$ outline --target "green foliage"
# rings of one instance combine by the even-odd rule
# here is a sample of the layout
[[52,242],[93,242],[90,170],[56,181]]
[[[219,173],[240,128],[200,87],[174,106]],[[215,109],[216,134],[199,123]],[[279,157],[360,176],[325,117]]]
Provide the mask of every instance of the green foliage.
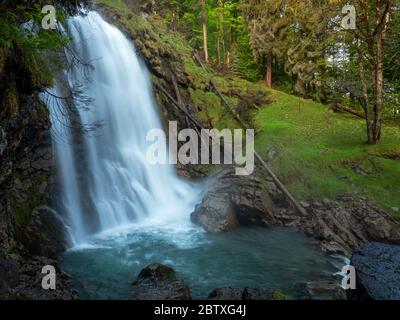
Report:
[[[17,4],[1,4],[0,7],[2,9],[0,17],[0,47],[11,49],[15,43],[25,49],[29,49],[33,51],[38,50],[54,50],[58,49],[65,44],[67,40],[58,33],[52,30],[45,30],[41,27],[41,23],[44,16],[41,12],[43,6],[49,4],[49,1],[37,1],[33,3],[25,1],[17,1]],[[57,11],[57,20],[60,22],[64,21],[64,16],[61,10]]]
[[[211,0],[207,2],[207,20],[208,42],[211,63],[218,69],[225,73],[229,73],[251,81],[259,80],[262,76],[261,68],[256,62],[252,53],[250,46],[246,23],[240,9],[240,0]],[[182,32],[186,37],[189,44],[195,49],[199,51],[203,49],[203,41],[201,11],[201,2],[196,0],[172,1],[158,0],[156,7],[157,13],[167,20],[172,30],[176,30]]]
[[[280,0],[263,1],[253,0],[242,0],[243,13],[248,17],[250,44],[257,59],[261,65],[268,55],[272,54],[279,65],[283,66],[286,73],[295,77],[284,79],[283,88],[292,88],[303,97],[315,95],[322,83],[326,62],[326,49],[331,40],[330,26],[332,19],[337,13],[336,6],[332,5],[327,1],[317,1],[313,0],[299,1],[292,0],[284,2]],[[295,85],[286,85],[288,80],[293,83],[295,80]]]
[[238,33],[237,39],[232,51],[232,63],[231,70],[234,75],[240,77],[249,81],[255,82],[259,80],[263,77],[264,68],[262,64],[257,63],[251,50],[250,49],[250,41],[245,24],[242,20],[239,26],[240,30]]
[[[53,76],[52,64],[49,61],[49,53],[53,52],[62,48],[69,42],[69,38],[62,36],[59,32],[52,30],[44,30],[41,26],[41,22],[44,16],[41,12],[43,5],[52,3],[48,1],[35,1],[35,3],[24,1],[2,1],[0,5],[0,78],[2,80],[0,84],[0,97],[6,107],[9,114],[15,113],[17,111],[17,100],[18,92],[33,92],[51,84]],[[58,10],[57,21],[63,21],[63,15],[61,10]],[[7,73],[7,79],[2,79],[5,72]]]

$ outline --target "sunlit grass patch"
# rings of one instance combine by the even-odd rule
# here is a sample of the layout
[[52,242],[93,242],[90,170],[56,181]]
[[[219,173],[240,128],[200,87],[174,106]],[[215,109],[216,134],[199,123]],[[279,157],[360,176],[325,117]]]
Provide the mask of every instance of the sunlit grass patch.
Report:
[[346,114],[338,114],[329,110],[326,106],[276,91],[271,91],[273,103],[265,106],[254,114],[257,132],[256,149],[265,156],[271,148],[275,149],[277,156],[271,160],[275,170],[293,192],[298,196],[304,199],[310,196],[317,197],[334,197],[345,192],[358,193],[373,198],[385,208],[395,214],[392,208],[400,208],[400,129],[395,127],[384,127],[382,144],[375,146],[370,146],[366,144],[365,122]]

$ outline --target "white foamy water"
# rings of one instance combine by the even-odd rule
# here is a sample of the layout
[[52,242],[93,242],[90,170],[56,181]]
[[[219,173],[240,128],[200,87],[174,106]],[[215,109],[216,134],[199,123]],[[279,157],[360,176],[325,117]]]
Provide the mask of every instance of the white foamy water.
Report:
[[[95,12],[90,12],[85,16],[77,16],[69,19],[67,31],[73,40],[73,49],[81,61],[89,62],[93,66],[85,93],[92,100],[87,107],[78,109],[80,123],[87,124],[102,122],[103,124],[94,135],[81,134],[80,138],[83,148],[78,155],[74,146],[74,129],[68,130],[64,141],[55,143],[62,188],[62,200],[69,222],[69,227],[74,245],[79,246],[86,243],[87,239],[95,233],[127,227],[133,224],[173,225],[177,228],[190,226],[190,214],[201,198],[201,189],[177,177],[174,166],[150,165],[146,160],[146,151],[148,147],[146,136],[149,130],[162,128],[156,104],[154,100],[147,70],[137,55],[133,44],[115,27],[104,21],[100,15]],[[78,65],[68,75],[68,80],[71,87],[81,82],[86,76],[85,67]],[[53,126],[62,126],[55,118],[55,106],[49,106],[53,120]],[[81,165],[86,165],[83,174],[77,170]],[[59,94],[62,90],[56,87],[52,91]]]

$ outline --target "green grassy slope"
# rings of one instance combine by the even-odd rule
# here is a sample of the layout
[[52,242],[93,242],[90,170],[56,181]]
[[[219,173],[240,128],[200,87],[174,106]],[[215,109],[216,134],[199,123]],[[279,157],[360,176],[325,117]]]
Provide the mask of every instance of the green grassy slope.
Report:
[[327,107],[309,100],[302,99],[277,91],[272,91],[273,103],[265,106],[254,114],[257,131],[256,149],[266,157],[268,150],[274,150],[277,155],[272,161],[272,166],[280,177],[297,196],[304,199],[309,196],[320,197],[334,197],[342,193],[355,192],[361,195],[372,197],[386,209],[399,216],[392,208],[400,208],[400,128],[388,127],[384,129],[383,143],[378,146],[369,146],[365,144],[366,138],[364,121],[349,115],[339,114],[329,111]]

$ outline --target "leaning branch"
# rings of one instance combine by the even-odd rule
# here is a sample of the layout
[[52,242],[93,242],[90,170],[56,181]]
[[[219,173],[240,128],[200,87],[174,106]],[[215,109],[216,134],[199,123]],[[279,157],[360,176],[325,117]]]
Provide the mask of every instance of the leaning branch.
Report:
[[203,129],[203,127],[182,105],[175,100],[161,84],[155,83],[154,84],[164,95],[188,117],[198,128]]
[[[302,216],[307,216],[307,212],[305,209],[290,192],[275,174],[271,168],[262,158],[255,150],[254,152],[256,158],[271,177],[278,188],[282,191],[292,204]],[[215,83],[211,77],[210,82],[214,88],[217,94],[228,108],[233,115],[244,128],[247,128],[247,125],[243,122],[238,114],[234,110],[226,99],[218,89]],[[196,59],[204,70],[207,71],[204,65],[201,61],[197,54],[194,55]]]
[[367,118],[363,114],[357,111],[346,107],[338,104],[335,104],[331,107],[335,110],[342,111],[353,115],[357,117],[365,120]]

